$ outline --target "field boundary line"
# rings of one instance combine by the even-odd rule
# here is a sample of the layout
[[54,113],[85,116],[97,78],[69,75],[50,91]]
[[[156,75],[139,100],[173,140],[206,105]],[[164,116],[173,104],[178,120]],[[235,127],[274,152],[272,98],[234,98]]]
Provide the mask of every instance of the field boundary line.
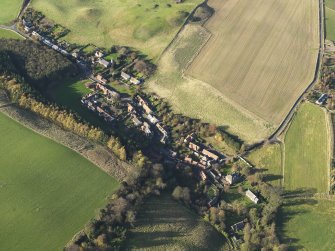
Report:
[[293,116],[300,103],[303,101],[305,94],[312,90],[315,84],[319,81],[322,64],[323,57],[324,53],[325,35],[325,21],[324,10],[325,6],[323,2],[323,0],[319,0],[319,50],[317,60],[314,77],[312,81],[303,92],[295,102],[293,106],[285,118],[280,124],[279,126],[269,138],[269,140],[275,139],[285,131],[285,128],[289,122],[293,119]]
[[[25,120],[22,116],[19,120],[16,116],[13,116],[7,111],[3,109],[0,109],[0,112],[9,118],[13,120],[21,125],[26,128],[41,136],[46,138],[69,149],[70,150],[75,152],[87,160],[102,171],[118,181],[121,182],[125,179],[117,176],[119,175],[114,174],[107,169],[103,168],[100,164],[92,160],[85,155],[84,152],[80,152],[80,149],[85,149],[85,147],[83,144],[78,150],[72,147],[68,144],[63,143],[65,142],[58,141],[56,137],[49,136],[47,133],[44,133],[37,129],[32,126],[30,122],[25,123],[21,122]],[[95,147],[93,148],[100,147],[106,148],[101,145],[97,143],[93,143],[87,139],[82,137],[63,128],[55,123],[50,121],[31,111],[23,109],[19,107],[14,103],[6,107],[11,107],[15,110],[18,110],[24,113],[31,113],[33,114],[43,121],[47,122],[49,125],[51,124],[57,127],[59,130],[68,135],[70,134],[82,140],[87,144],[91,144]],[[108,151],[114,158],[115,165],[118,165],[118,161],[120,161],[118,158]],[[124,172],[124,176],[128,175]],[[116,168],[111,168],[114,169]]]
[[334,146],[334,131],[332,119],[332,113],[328,112],[324,107],[323,109],[325,113],[326,119],[327,130],[329,134],[329,139],[330,139],[328,143],[329,160],[328,181],[328,193],[332,192],[331,191],[331,173],[333,160]]

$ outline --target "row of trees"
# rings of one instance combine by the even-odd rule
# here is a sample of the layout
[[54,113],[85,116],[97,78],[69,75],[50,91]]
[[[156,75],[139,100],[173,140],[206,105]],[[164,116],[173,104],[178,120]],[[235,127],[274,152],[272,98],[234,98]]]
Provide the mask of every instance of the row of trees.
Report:
[[37,95],[28,84],[19,82],[12,78],[0,77],[1,87],[7,90],[12,100],[18,103],[22,107],[32,111],[60,125],[64,128],[89,139],[95,141],[105,144],[115,154],[122,160],[127,160],[126,148],[122,145],[118,139],[111,136],[110,137],[100,129],[92,126],[82,121],[74,114],[60,108],[56,105],[41,101],[37,96]]

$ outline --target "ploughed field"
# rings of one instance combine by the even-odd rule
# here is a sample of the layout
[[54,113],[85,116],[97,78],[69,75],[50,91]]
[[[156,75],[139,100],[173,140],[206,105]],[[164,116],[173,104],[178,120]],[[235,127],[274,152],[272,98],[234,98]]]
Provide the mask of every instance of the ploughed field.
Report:
[[277,125],[283,120],[297,99],[312,81],[314,76],[319,45],[319,0],[230,0],[226,1],[218,0],[209,0],[208,5],[215,9],[215,13],[204,26],[213,34],[209,40],[187,70],[187,74],[210,85],[223,95],[270,123]]
[[141,208],[139,212],[134,226],[129,233],[122,250],[144,250],[148,251],[173,250],[211,250],[216,251],[223,250],[227,250],[227,244],[223,236],[214,229],[211,225],[200,218],[191,211],[174,200],[168,195],[163,194],[159,197],[153,197],[147,200]]
[[114,45],[123,45],[133,47],[140,50],[153,58],[157,57],[171,41],[180,27],[184,22],[189,14],[201,0],[188,0],[181,4],[176,4],[175,1],[167,0],[103,0],[99,1],[93,0],[87,0],[83,1],[75,0],[32,0],[32,7],[44,13],[47,17],[64,26],[71,31],[65,39],[72,42],[82,44],[92,43],[98,46],[107,47]]
[[118,182],[75,152],[46,138],[39,135],[0,113],[0,212],[1,216],[0,221],[0,250],[62,250],[64,246],[97,212],[98,208],[102,207],[107,203],[106,197],[118,188]]

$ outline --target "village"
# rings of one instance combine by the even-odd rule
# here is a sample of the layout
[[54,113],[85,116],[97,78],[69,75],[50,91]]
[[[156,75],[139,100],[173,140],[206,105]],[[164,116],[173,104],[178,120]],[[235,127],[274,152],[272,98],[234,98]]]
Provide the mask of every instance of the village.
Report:
[[[221,196],[226,187],[230,187],[235,185],[244,181],[246,177],[239,172],[230,172],[224,176],[218,167],[225,165],[227,161],[236,158],[244,162],[251,166],[252,165],[240,156],[230,157],[200,142],[194,133],[190,134],[183,140],[187,147],[182,151],[188,154],[180,154],[173,150],[170,146],[169,128],[163,124],[155,112],[155,107],[146,99],[139,94],[125,97],[110,85],[111,79],[119,83],[128,87],[132,86],[139,87],[144,83],[145,76],[131,68],[135,63],[130,61],[123,65],[118,65],[118,70],[111,71],[112,67],[116,65],[116,60],[108,56],[104,50],[98,48],[94,50],[90,54],[86,55],[79,50],[67,50],[67,46],[63,43],[59,44],[56,39],[51,39],[42,35],[29,21],[22,19],[22,26],[26,35],[75,62],[83,69],[91,81],[86,86],[91,92],[81,98],[81,104],[89,110],[101,118],[108,124],[112,126],[114,122],[121,121],[127,126],[142,133],[147,139],[153,142],[157,140],[163,145],[162,153],[169,161],[173,161],[176,165],[176,168],[180,170],[188,166],[192,168],[199,181],[205,184],[212,192],[208,194],[207,202],[208,208],[215,207],[223,200]],[[238,235],[243,228],[245,221],[241,221],[231,225],[229,235],[237,241]],[[251,203],[256,204],[260,203],[260,199],[257,194],[248,188],[244,193],[245,196]],[[323,95],[317,102],[323,103],[328,97]]]

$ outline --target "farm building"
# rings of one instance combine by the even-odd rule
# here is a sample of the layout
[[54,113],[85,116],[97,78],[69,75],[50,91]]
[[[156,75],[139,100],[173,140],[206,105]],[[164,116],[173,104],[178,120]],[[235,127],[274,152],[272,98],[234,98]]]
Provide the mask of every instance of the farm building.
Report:
[[327,99],[328,97],[328,95],[326,94],[322,94],[318,100],[316,102],[317,105],[323,105]]
[[104,56],[103,52],[99,51],[96,51],[95,53],[95,57],[100,58]]
[[133,105],[129,103],[127,103],[127,109],[129,113],[136,113],[136,111]]
[[144,122],[141,127],[141,130],[148,136],[149,136],[153,133],[152,132],[150,129],[150,125],[146,122]]
[[205,181],[207,178],[206,174],[202,171],[200,171],[200,176],[201,180]]
[[149,123],[155,124],[159,122],[159,120],[154,116],[152,114],[148,114],[147,119],[151,122]]
[[257,204],[259,200],[255,194],[251,191],[248,189],[246,192],[246,196],[252,201],[256,204]]

